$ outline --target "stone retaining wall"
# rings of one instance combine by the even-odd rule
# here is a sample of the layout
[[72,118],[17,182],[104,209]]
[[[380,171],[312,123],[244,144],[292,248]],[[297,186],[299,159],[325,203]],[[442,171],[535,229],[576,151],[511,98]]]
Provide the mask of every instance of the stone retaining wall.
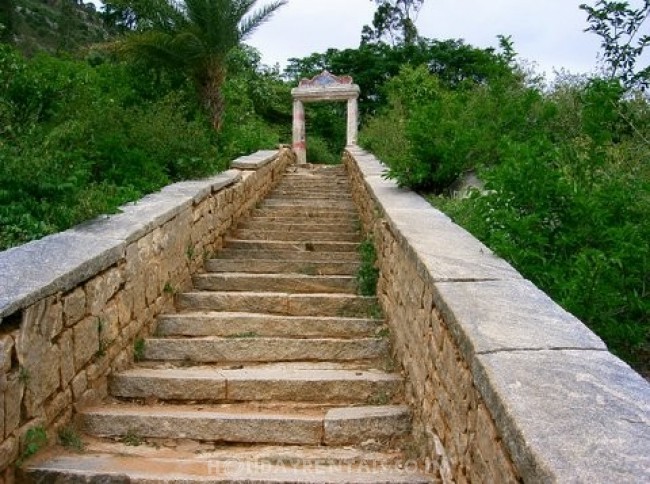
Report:
[[262,152],[233,161],[233,169],[206,180],[176,183],[123,208],[120,214],[100,218],[65,231],[0,253],[0,482],[11,482],[14,462],[20,457],[28,429],[38,427],[45,429],[50,440],[56,439],[58,429],[70,422],[75,407],[94,403],[107,396],[107,376],[130,365],[134,357],[134,341],[152,333],[156,318],[160,313],[173,310],[174,293],[191,288],[191,275],[201,268],[205,259],[221,248],[224,234],[268,193],[294,158],[290,150],[284,148],[277,152]]
[[439,473],[445,482],[588,482],[617,483],[650,481],[650,385],[627,365],[608,352],[602,341],[577,319],[570,315],[490,250],[417,195],[381,177],[385,168],[375,157],[355,147],[348,147],[344,156],[365,231],[372,235],[377,246],[380,275],[378,295],[392,331],[395,353],[408,377],[407,397],[414,411],[414,433],[429,467]]

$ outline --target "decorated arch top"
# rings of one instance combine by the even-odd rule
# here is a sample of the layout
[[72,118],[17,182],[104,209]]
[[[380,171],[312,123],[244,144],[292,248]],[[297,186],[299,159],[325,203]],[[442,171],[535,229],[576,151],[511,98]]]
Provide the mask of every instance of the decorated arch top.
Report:
[[294,99],[304,101],[335,100],[344,100],[358,97],[360,91],[358,86],[354,84],[351,76],[336,76],[326,70],[311,79],[302,79],[297,87],[291,91]]

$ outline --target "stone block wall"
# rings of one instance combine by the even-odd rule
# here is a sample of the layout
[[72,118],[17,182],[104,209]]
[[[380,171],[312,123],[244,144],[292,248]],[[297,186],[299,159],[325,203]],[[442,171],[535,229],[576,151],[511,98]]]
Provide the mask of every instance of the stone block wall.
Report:
[[202,268],[204,260],[220,249],[226,233],[266,195],[280,179],[287,166],[296,161],[291,150],[283,148],[278,152],[262,152],[236,160],[232,169],[209,179],[177,183],[122,208],[122,213],[103,217],[60,233],[0,253],[0,482],[12,482],[13,462],[20,458],[28,429],[42,426],[51,442],[56,438],[58,429],[70,422],[76,407],[96,403],[107,395],[107,378],[112,372],[124,369],[133,363],[135,341],[152,333],[159,313],[174,311],[174,292],[190,289],[192,275]]
[[618,482],[641,482],[650,480],[650,384],[609,352],[601,340],[576,318],[569,314],[490,250],[415,193],[400,188],[382,176],[385,168],[375,157],[356,147],[347,147],[344,158],[365,231],[373,237],[377,248],[380,273],[378,296],[391,330],[395,353],[406,374],[408,403],[413,407],[415,440],[429,468],[445,482]]

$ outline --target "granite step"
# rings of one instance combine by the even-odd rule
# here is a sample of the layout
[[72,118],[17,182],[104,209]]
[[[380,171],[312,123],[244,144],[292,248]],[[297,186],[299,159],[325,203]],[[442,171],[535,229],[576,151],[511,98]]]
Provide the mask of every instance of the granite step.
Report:
[[155,398],[160,400],[230,402],[275,401],[355,403],[360,404],[381,401],[388,403],[399,393],[402,381],[398,375],[377,371],[350,370],[338,368],[324,368],[317,363],[305,362],[298,364],[265,364],[243,368],[231,369],[204,367],[180,368],[136,368],[114,375],[111,379],[109,389],[112,396],[123,398]]
[[236,451],[230,458],[215,458],[212,453],[195,453],[164,449],[146,452],[140,447],[113,444],[112,448],[81,454],[63,450],[56,454],[40,454],[18,470],[18,482],[27,482],[41,484],[100,484],[189,484],[200,483],[223,484],[425,484],[433,482],[408,460],[406,466],[389,454],[374,453],[368,460],[363,458],[364,453],[353,454],[355,459],[311,458],[299,457],[277,461],[264,461],[253,456],[249,460],[237,459]]
[[337,241],[348,242],[358,242],[361,237],[359,231],[353,231],[347,232],[340,229],[329,232],[317,232],[305,231],[307,232],[291,231],[273,230],[267,229],[251,228],[249,229],[237,229],[232,236],[240,240],[258,240],[281,241],[314,241],[333,242]]
[[224,243],[226,248],[264,251],[267,250],[289,250],[315,252],[356,252],[359,245],[357,242],[345,242],[335,241],[333,242],[316,240],[312,241],[291,240],[287,241],[263,240],[246,240],[230,237],[226,237]]
[[246,249],[235,249],[227,247],[216,254],[217,260],[231,260],[235,261],[246,260],[271,260],[314,263],[320,262],[345,263],[359,264],[359,256],[357,252],[339,252],[307,251],[304,245],[296,245],[289,248],[266,249],[262,250]]
[[260,205],[260,207],[253,210],[250,214],[255,217],[259,216],[266,217],[283,218],[285,217],[298,218],[305,221],[312,221],[329,220],[333,219],[337,221],[343,221],[358,220],[358,213],[356,209],[331,209],[320,207],[281,206],[277,206],[273,207]]
[[357,282],[355,276],[333,275],[278,274],[220,273],[222,274],[198,274],[192,278],[194,289],[208,291],[239,291],[248,292],[253,291],[276,292],[311,293],[346,293],[355,294],[357,290]]
[[179,310],[192,311],[223,311],[257,313],[296,316],[302,316],[370,317],[375,317],[377,310],[376,298],[343,294],[300,294],[257,292],[215,292],[195,292],[181,293],[176,296],[176,303]]
[[226,312],[200,312],[196,313],[184,313],[163,315],[159,317],[156,331],[156,335],[161,337],[167,336],[203,337],[208,336],[231,337],[247,334],[253,334],[262,337],[273,337],[336,338],[340,339],[372,337],[378,335],[384,327],[383,321],[378,319],[330,317],[271,315],[267,314]]
[[91,435],[103,437],[121,437],[133,434],[139,438],[186,439],[210,442],[305,445],[341,445],[358,444],[369,439],[382,440],[405,435],[410,429],[410,413],[407,406],[396,405],[346,407],[334,407],[304,404],[275,404],[169,405],[142,405],[121,403],[87,408],[80,411],[77,421],[84,432]]
[[306,262],[276,259],[251,259],[245,260],[210,259],[206,261],[205,266],[206,273],[226,273],[238,271],[247,273],[266,274],[272,273],[279,274],[294,274],[317,275],[323,276],[328,275],[345,275],[352,276],[357,274],[360,264],[357,262],[340,262],[320,261]]
[[387,357],[389,350],[388,341],[384,338],[361,338],[349,339],[327,338],[302,338],[260,337],[253,333],[232,336],[231,338],[209,337],[177,338],[171,337],[158,338],[156,337],[144,339],[143,359],[151,361],[177,361],[207,363],[230,362],[236,363],[247,362],[331,361],[378,360]]
[[347,210],[356,211],[356,206],[352,200],[328,200],[324,201],[318,200],[301,199],[275,198],[267,198],[261,203],[261,208],[303,208],[311,210],[318,209],[327,209],[325,210],[335,209],[343,211]]
[[279,231],[286,233],[300,232],[327,233],[343,232],[358,233],[360,227],[358,222],[351,222],[345,223],[341,222],[327,223],[308,221],[304,223],[290,222],[285,222],[281,220],[276,220],[259,217],[255,217],[242,222],[238,225],[238,229]]

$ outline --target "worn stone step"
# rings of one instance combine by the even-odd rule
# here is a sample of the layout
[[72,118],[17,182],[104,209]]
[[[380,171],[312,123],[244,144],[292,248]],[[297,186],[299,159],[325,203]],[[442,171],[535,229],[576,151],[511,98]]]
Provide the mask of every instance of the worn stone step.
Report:
[[280,220],[270,220],[266,218],[251,218],[238,224],[238,229],[279,231],[287,233],[300,232],[311,232],[315,233],[326,232],[340,232],[359,233],[360,225],[356,221],[348,222],[342,222],[328,223],[309,221],[305,223],[287,222]]
[[358,242],[361,238],[359,232],[344,232],[340,228],[330,232],[306,232],[273,230],[252,228],[250,229],[239,229],[234,232],[233,237],[240,240],[258,240],[281,241],[322,241],[331,242],[335,241],[352,242]]
[[338,221],[358,220],[358,212],[354,209],[333,209],[310,207],[288,206],[277,206],[273,207],[269,206],[261,207],[252,211],[251,215],[256,216],[281,218],[288,217],[299,218],[305,221],[317,221],[321,220],[334,219]]
[[255,291],[278,292],[309,293],[357,293],[356,277],[351,276],[329,275],[275,274],[221,273],[223,274],[199,274],[193,277],[194,287],[199,290],[216,291]]
[[312,252],[356,252],[358,248],[359,244],[355,242],[342,242],[336,241],[332,242],[326,241],[285,241],[263,240],[243,240],[230,237],[226,237],[224,243],[227,248],[235,249],[256,250],[264,251],[267,250],[290,250]]
[[376,298],[343,294],[299,294],[256,292],[189,292],[178,294],[176,298],[177,307],[181,310],[196,311],[224,311],[299,316],[324,316],[374,318],[378,317],[378,309]]
[[249,260],[262,259],[266,260],[270,259],[287,261],[302,262],[309,262],[309,263],[326,261],[343,263],[348,262],[353,262],[358,263],[359,257],[358,252],[339,252],[307,251],[304,246],[293,246],[289,248],[267,249],[261,250],[224,248],[216,254],[217,259],[236,260],[246,259]]
[[246,313],[220,312],[210,312],[206,313],[186,313],[163,315],[159,317],[156,332],[156,336],[184,336],[193,337],[212,336],[229,337],[253,334],[262,337],[294,337],[299,336],[305,338],[356,338],[376,336],[383,327],[383,321],[376,319],[325,317],[293,316]]
[[389,351],[388,341],[384,338],[337,339],[333,338],[275,338],[259,337],[253,334],[244,334],[229,338],[207,337],[181,338],[149,338],[145,340],[143,359],[155,361],[181,361],[206,363],[229,362],[337,361],[369,360],[386,358]]
[[317,363],[303,363],[299,365],[279,365],[267,364],[244,369],[182,368],[152,369],[146,368],[136,368],[114,375],[111,379],[109,389],[110,395],[122,398],[147,398],[154,397],[161,400],[181,400],[234,402],[249,401],[275,401],[364,403],[381,400],[386,403],[398,394],[401,387],[401,379],[398,375],[375,371],[346,370],[342,369],[322,369]]
[[397,405],[328,408],[315,406],[286,405],[282,406],[257,404],[211,405],[190,406],[184,405],[148,405],[115,404],[81,409],[78,420],[86,433],[98,436],[119,436],[134,435],[141,438],[186,439],[214,442],[289,444],[314,445],[336,445],[357,444],[370,439],[380,440],[406,434],[410,429],[410,414],[407,406]]
[[205,271],[215,273],[240,272],[265,274],[272,273],[277,273],[315,275],[357,275],[360,263],[350,261],[342,262],[320,261],[306,262],[276,259],[251,259],[244,260],[210,259],[205,262]]
[[302,188],[277,187],[269,194],[273,198],[309,199],[343,199],[353,201],[350,191],[343,188],[334,188],[330,189],[324,188],[314,189],[313,187],[301,189]]
[[323,201],[318,199],[314,200],[307,199],[267,198],[262,203],[261,208],[299,208],[303,207],[310,210],[317,209],[324,209],[329,210],[333,209],[344,210],[356,210],[356,206],[352,200],[329,200]]
[[[228,456],[207,452],[198,453],[166,448],[156,449],[146,446],[128,446],[117,442],[97,450],[89,446],[84,454],[61,450],[57,453],[40,453],[18,469],[18,482],[45,484],[57,483],[82,484],[124,484],[192,484],[197,483],[232,484],[426,484],[434,481],[419,471],[415,461],[398,460],[391,453],[365,452],[343,449],[306,447],[304,453],[294,449],[290,454],[284,446],[265,460],[264,454],[269,446],[252,446],[247,458],[238,456],[244,452],[231,445]],[[347,451],[350,457],[338,459],[322,454],[321,450],[328,451],[337,450],[339,455]]]

